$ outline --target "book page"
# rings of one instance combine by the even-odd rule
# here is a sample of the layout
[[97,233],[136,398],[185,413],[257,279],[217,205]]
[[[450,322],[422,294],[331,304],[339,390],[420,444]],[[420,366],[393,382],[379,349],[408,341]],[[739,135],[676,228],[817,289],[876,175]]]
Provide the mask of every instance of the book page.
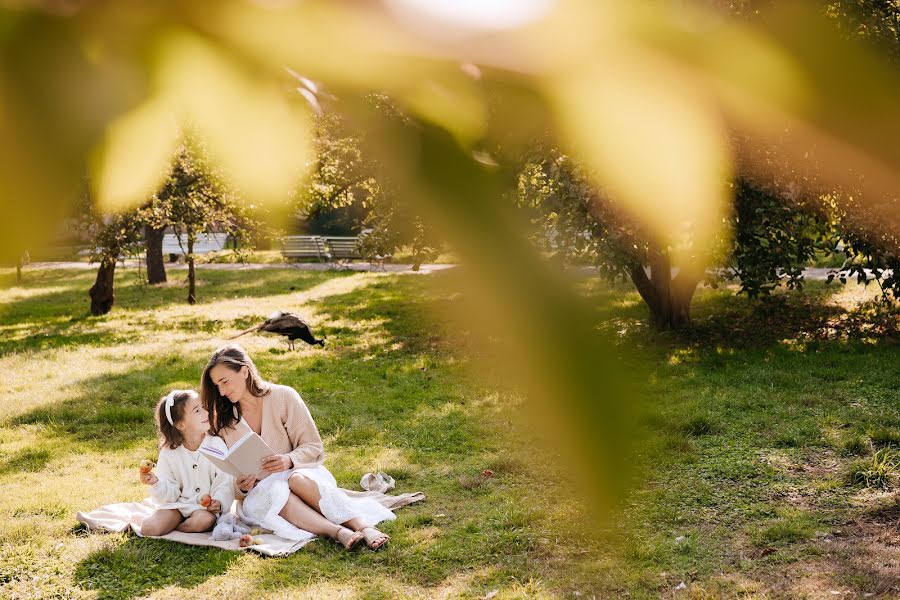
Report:
[[218,449],[201,446],[200,451],[203,456],[221,470],[236,478],[241,476],[242,474],[239,469],[223,457],[221,452]]
[[275,453],[258,434],[251,431],[232,446],[225,459],[244,474],[256,474],[259,481],[270,474],[262,470],[262,459]]

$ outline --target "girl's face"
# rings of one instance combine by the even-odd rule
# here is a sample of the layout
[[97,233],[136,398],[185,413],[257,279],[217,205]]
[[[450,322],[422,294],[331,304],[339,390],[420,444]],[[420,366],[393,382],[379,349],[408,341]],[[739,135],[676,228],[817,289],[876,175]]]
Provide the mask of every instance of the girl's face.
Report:
[[188,435],[207,432],[208,428],[208,413],[202,409],[201,402],[199,397],[191,397],[185,403],[185,407],[180,421],[176,424],[176,428],[180,430],[184,434]]
[[237,403],[247,392],[248,389],[247,382],[249,370],[246,366],[242,367],[238,371],[234,371],[224,364],[219,364],[212,368],[209,373],[213,384],[217,386],[220,395],[226,398],[233,403]]

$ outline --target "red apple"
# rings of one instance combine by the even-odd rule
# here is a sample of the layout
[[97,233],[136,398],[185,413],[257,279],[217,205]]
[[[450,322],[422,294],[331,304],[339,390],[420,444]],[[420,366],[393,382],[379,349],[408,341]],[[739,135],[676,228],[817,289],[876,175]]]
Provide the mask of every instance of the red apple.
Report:
[[140,463],[139,469],[141,473],[145,474],[150,472],[155,465],[152,461],[144,459]]
[[482,471],[481,476],[485,478],[491,478],[495,475],[493,471],[489,469],[486,469]]
[[243,534],[239,540],[239,547],[246,547],[251,545],[255,542],[252,536],[248,534]]
[[210,495],[208,494],[204,494],[200,499],[199,501],[201,506],[205,507],[209,507],[212,503],[212,499]]

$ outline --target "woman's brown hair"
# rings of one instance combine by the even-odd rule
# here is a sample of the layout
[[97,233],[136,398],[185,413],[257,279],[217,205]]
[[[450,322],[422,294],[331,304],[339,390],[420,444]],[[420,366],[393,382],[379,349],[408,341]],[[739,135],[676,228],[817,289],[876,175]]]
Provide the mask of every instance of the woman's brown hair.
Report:
[[247,367],[249,372],[247,380],[248,391],[254,396],[262,397],[270,393],[270,385],[262,379],[256,366],[245,350],[240,345],[230,344],[215,350],[201,376],[200,395],[202,404],[209,414],[210,432],[216,436],[221,429],[234,427],[241,417],[241,410],[238,403],[233,403],[219,394],[218,387],[211,379],[210,370],[219,365],[223,365],[236,373],[243,367]]
[[168,409],[172,420],[170,424],[166,411],[166,405],[169,395],[161,398],[156,408],[155,415],[157,427],[160,439],[160,448],[167,446],[173,450],[184,443],[182,432],[174,425],[180,422],[183,417],[187,401],[198,396],[194,390],[175,390],[170,394],[173,398],[173,404]]

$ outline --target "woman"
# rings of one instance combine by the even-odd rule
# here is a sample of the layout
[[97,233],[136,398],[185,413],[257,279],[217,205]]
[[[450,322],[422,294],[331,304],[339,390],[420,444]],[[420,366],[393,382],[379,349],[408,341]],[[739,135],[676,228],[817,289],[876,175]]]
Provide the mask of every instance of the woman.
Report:
[[[250,430],[256,431],[276,453],[264,460],[263,470],[271,474],[258,483],[253,473],[236,479],[236,496],[243,501],[243,511],[248,520],[273,529],[280,535],[291,525],[303,531],[332,538],[350,550],[363,540],[373,551],[383,547],[390,538],[373,526],[382,521],[396,518],[391,511],[373,499],[350,497],[337,487],[334,477],[323,465],[324,449],[319,433],[304,402],[293,388],[264,381],[243,347],[233,344],[218,349],[209,360],[201,378],[201,397],[209,415],[211,433],[220,436],[229,447]],[[299,538],[287,534],[283,537]]]

